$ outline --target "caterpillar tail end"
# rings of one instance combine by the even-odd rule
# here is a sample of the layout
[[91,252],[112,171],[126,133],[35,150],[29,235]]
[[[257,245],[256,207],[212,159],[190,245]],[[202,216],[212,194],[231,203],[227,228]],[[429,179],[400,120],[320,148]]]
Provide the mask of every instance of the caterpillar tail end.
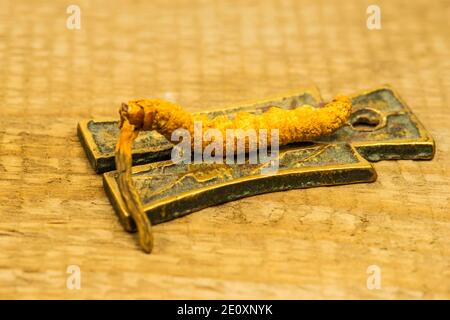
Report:
[[140,245],[142,249],[145,253],[149,254],[152,252],[154,245],[153,234],[151,230],[151,225],[147,218],[147,221],[143,221],[145,225],[140,228],[138,226],[139,234],[139,239]]

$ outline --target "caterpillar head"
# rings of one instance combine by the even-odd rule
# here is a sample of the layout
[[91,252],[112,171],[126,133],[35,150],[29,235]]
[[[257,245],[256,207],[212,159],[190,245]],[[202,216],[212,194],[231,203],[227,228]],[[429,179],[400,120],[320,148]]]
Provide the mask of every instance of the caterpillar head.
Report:
[[143,126],[144,114],[144,110],[137,104],[132,101],[131,100],[128,104],[124,103],[122,103],[120,110],[119,108],[120,120],[121,118],[120,124],[121,128],[123,123],[126,119],[131,124],[135,126],[136,129],[141,129]]
[[128,102],[128,104],[123,103],[119,111],[121,119],[121,125],[126,118],[130,124],[134,125],[136,130],[150,130],[154,129],[154,123],[156,110],[155,105],[151,101],[153,100],[133,100]]
[[141,99],[137,100],[132,100],[128,102],[128,104],[123,103],[119,111],[121,118],[121,125],[126,118],[130,124],[134,125],[136,130],[156,130],[159,128],[160,122],[165,122],[171,119],[173,115],[183,113],[183,110],[177,105],[171,102],[160,99]]

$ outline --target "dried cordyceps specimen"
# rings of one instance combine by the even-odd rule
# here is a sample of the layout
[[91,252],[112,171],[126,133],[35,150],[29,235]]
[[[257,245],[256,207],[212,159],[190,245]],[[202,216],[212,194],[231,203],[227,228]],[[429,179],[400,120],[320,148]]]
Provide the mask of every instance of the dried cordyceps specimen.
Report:
[[245,130],[252,129],[256,131],[265,130],[270,135],[271,130],[278,130],[279,136],[279,146],[295,142],[311,140],[332,133],[341,127],[348,119],[351,113],[352,104],[350,99],[345,96],[339,96],[321,108],[316,108],[306,105],[290,110],[272,107],[261,114],[253,114],[246,112],[236,113],[234,117],[220,116],[211,119],[203,114],[192,114],[173,103],[158,99],[150,99],[132,100],[127,104],[123,104],[120,110],[121,122],[121,128],[120,137],[116,149],[116,167],[119,173],[118,179],[119,187],[127,209],[137,225],[141,245],[144,251],[150,253],[153,247],[153,239],[151,231],[151,223],[143,210],[140,199],[133,185],[131,177],[132,159],[131,152],[132,144],[140,130],[155,130],[170,140],[173,132],[182,127],[190,132],[191,137],[195,137],[194,130],[194,123],[200,120],[204,129],[216,129],[225,137],[227,129],[240,129]]
[[[306,105],[289,110],[273,107],[261,114],[253,114],[246,112],[238,112],[231,118],[224,115],[210,119],[206,114],[193,114],[186,111],[178,105],[161,99],[148,99],[132,100],[127,104],[123,104],[120,111],[122,122],[126,119],[138,130],[154,130],[165,136],[170,142],[172,133],[179,128],[183,128],[189,131],[193,141],[194,137],[194,123],[197,121],[202,123],[203,130],[218,129],[225,138],[227,129],[240,129],[244,130],[253,129],[257,132],[261,129],[266,129],[269,136],[271,131],[275,129],[279,131],[279,144],[283,145],[295,142],[311,140],[332,133],[342,126],[349,118],[351,111],[351,100],[345,96],[339,96],[321,108],[316,108]],[[204,144],[209,143],[204,140]]]

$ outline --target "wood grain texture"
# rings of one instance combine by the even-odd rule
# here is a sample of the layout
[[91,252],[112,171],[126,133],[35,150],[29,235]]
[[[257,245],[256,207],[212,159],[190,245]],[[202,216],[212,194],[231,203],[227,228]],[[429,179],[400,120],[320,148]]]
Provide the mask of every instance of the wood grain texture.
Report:
[[[450,298],[450,157],[449,97],[450,93],[449,1],[377,1],[382,13],[382,29],[371,31],[366,28],[366,8],[373,1],[298,1],[294,0],[240,1],[75,1],[82,9],[82,30],[67,30],[66,1],[1,0],[0,17],[0,298]],[[352,93],[380,85],[388,82],[397,89],[436,140],[437,148],[435,159],[429,162],[391,161],[375,163],[379,178],[375,183],[283,192],[257,196],[210,208],[155,228],[155,249],[152,255],[141,253],[135,236],[124,232],[102,188],[101,177],[92,170],[76,136],[76,126],[79,120],[93,118],[115,118],[120,102],[139,97],[169,97],[197,112],[208,106],[256,98],[314,84],[318,86],[327,100],[338,93]],[[382,289],[368,291],[366,270],[369,265],[379,265],[382,273]],[[67,268],[71,263],[81,267],[81,290],[66,289]]]

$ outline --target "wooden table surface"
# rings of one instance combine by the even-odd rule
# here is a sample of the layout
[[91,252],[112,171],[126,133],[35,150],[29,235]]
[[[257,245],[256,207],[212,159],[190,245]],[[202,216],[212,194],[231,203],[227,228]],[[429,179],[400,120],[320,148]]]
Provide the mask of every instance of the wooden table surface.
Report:
[[[450,298],[450,156],[450,53],[450,1],[376,1],[381,10],[381,31],[366,28],[367,8],[374,1],[298,1],[294,0],[204,1],[183,0],[131,1],[72,1],[81,8],[81,30],[71,30],[66,27],[68,1],[1,0],[0,31],[0,298],[390,298]],[[301,87],[317,85],[326,101],[338,93],[350,94],[386,83],[397,89],[436,140],[437,149],[434,161],[389,161],[374,163],[379,178],[375,183],[288,191],[252,197],[207,209],[154,228],[156,242],[154,254],[146,255],[139,248],[136,236],[124,232],[104,192],[101,179],[92,169],[76,135],[77,121],[95,118],[116,118],[120,102],[139,97],[162,97],[173,99],[193,111],[210,106],[257,98]],[[381,289],[369,290],[367,286],[367,267],[377,265],[381,272]],[[82,273],[80,290],[67,288],[68,267],[77,265]]]

